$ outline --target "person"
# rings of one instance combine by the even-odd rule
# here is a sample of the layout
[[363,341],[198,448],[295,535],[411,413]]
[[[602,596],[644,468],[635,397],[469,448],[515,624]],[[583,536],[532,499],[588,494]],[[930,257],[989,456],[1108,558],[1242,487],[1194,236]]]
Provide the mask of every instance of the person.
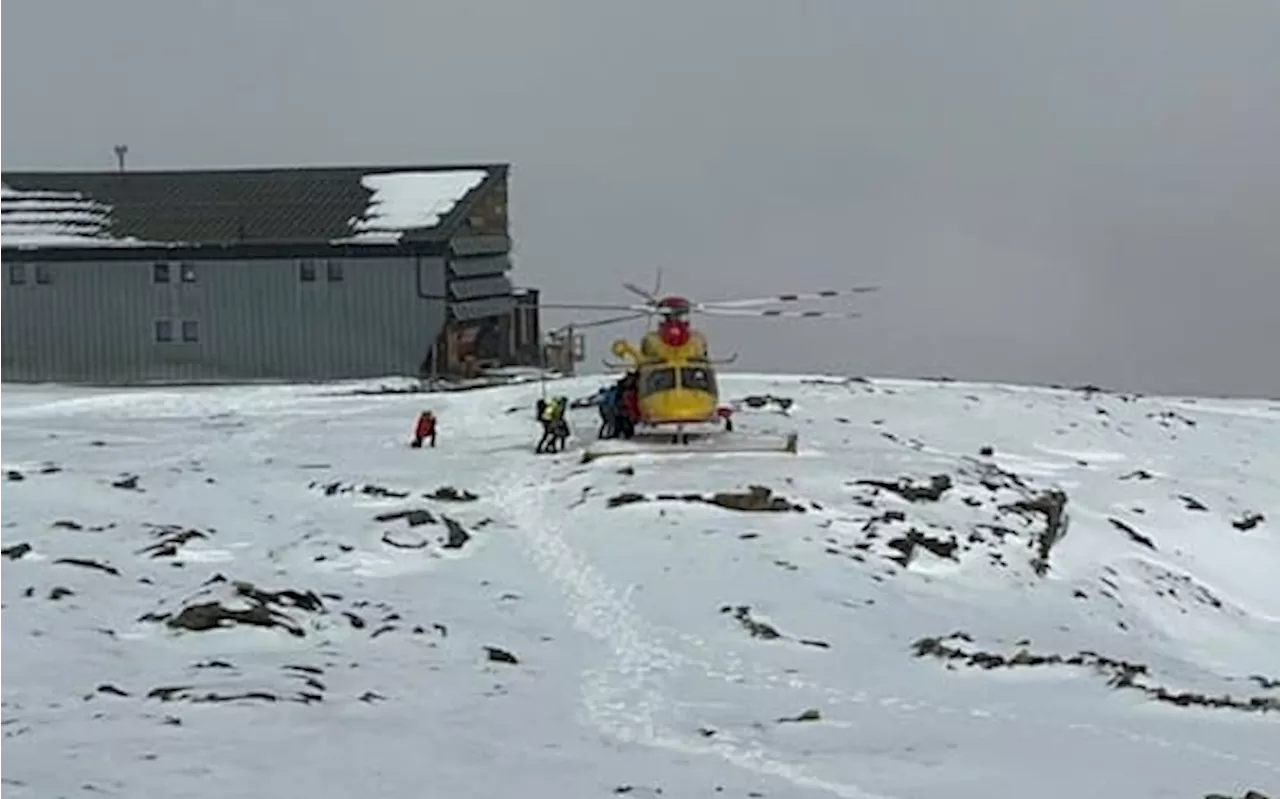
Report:
[[569,404],[568,398],[560,395],[557,399],[558,411],[553,426],[553,446],[556,451],[563,451],[571,433],[567,419],[567,411]]
[[562,397],[556,397],[548,401],[539,401],[542,408],[539,421],[542,425],[542,435],[535,448],[535,452],[539,454],[555,452],[557,443],[563,448],[563,440],[568,437],[567,424],[564,420],[564,412],[567,401]]
[[603,439],[618,437],[618,410],[619,406],[618,399],[619,390],[616,384],[607,387],[601,391],[597,401],[601,422],[597,437]]
[[410,445],[413,448],[422,448],[424,440],[429,439],[431,449],[436,446],[437,423],[434,413],[429,409],[421,412],[415,425],[414,437]]
[[621,386],[620,397],[619,428],[622,436],[628,439],[634,437],[636,423],[640,420],[637,391],[638,385],[638,374],[634,371],[628,373],[624,378]]

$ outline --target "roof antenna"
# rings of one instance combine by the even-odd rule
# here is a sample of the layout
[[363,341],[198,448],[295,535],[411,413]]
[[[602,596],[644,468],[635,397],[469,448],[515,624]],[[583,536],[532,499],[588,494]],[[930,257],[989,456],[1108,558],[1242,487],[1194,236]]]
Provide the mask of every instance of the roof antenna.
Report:
[[122,175],[125,171],[125,158],[128,151],[128,146],[124,144],[114,145],[114,151],[117,159],[119,171]]

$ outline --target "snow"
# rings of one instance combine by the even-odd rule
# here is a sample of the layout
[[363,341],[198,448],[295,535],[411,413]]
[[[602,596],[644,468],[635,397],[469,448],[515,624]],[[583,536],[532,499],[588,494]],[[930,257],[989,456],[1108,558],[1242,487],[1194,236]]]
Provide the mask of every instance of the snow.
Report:
[[81,193],[40,190],[16,190],[5,184],[0,190],[0,239],[6,247],[32,248],[62,246],[117,247],[155,246],[134,237],[117,237],[112,234],[112,206],[94,200]]
[[349,223],[354,232],[352,236],[338,240],[365,243],[395,243],[406,230],[433,227],[470,191],[480,184],[488,175],[483,169],[421,172],[400,172],[364,175],[361,180],[362,185],[372,192],[368,207],[362,216],[351,219]]
[[[536,383],[445,394],[356,393],[361,384],[117,390],[5,385],[3,393],[4,698],[4,788],[13,796],[419,796],[567,796],[884,797],[1149,797],[1280,792],[1280,713],[1174,705],[1139,688],[1280,702],[1280,632],[1280,402],[1141,397],[960,383],[722,375],[725,399],[770,395],[795,400],[739,412],[742,435],[799,431],[799,455],[619,456],[583,464],[577,453],[534,456]],[[1067,532],[1051,547],[1043,576],[1031,566],[1044,516],[1009,509],[1056,488],[1066,493]],[[213,602],[246,616],[257,607],[282,626],[174,631],[162,619]],[[741,490],[763,484],[803,511],[743,512],[680,497]],[[950,477],[938,500],[911,500],[864,482]],[[967,664],[970,654],[1020,651],[1078,661],[985,669]],[[418,412],[430,406],[441,419],[438,447],[414,451],[404,444]],[[888,559],[913,535],[960,542],[952,557],[917,550],[905,566]],[[1128,689],[1080,652],[1145,666]],[[553,380],[548,392],[587,397],[599,379]],[[956,653],[951,660],[915,654],[916,643],[932,637]],[[445,484],[478,495],[470,502],[428,497]],[[575,432],[591,436],[597,421],[589,408],[572,415]],[[752,637],[747,623],[772,625],[781,637]],[[515,654],[516,664],[488,660],[486,646]],[[425,509],[431,521],[376,516]],[[455,527],[470,538],[446,547]],[[786,722],[812,708],[817,720]]]

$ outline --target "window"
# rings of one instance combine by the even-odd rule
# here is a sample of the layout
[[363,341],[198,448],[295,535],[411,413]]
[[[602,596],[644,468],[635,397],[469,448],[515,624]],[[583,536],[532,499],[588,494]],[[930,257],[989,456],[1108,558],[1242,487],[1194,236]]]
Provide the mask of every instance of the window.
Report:
[[307,260],[303,260],[299,262],[299,279],[303,282],[314,282],[316,279],[316,271],[314,262]]
[[35,280],[38,285],[48,285],[52,283],[50,266],[44,264],[37,264],[35,267]]
[[198,341],[198,334],[199,332],[197,320],[184,320],[181,324],[181,334],[183,342],[194,342]]
[[158,262],[153,265],[153,283],[170,283],[170,264],[163,262]]
[[22,285],[26,283],[26,264],[14,264],[9,266],[9,281],[10,285]]
[[669,390],[676,388],[676,376],[675,369],[670,367],[663,367],[644,372],[640,376],[638,391],[638,396],[645,397],[657,392]]
[[155,321],[155,338],[156,342],[165,343],[173,341],[173,328],[171,320],[165,319],[160,319]]
[[196,272],[193,266],[185,263],[180,265],[182,283],[192,283],[196,282]]
[[341,261],[337,259],[329,259],[327,262],[327,278],[329,282],[338,282],[343,281],[344,277],[343,269],[343,265]]
[[713,392],[717,389],[714,375],[708,367],[683,367],[680,372],[680,381],[683,388],[694,391]]

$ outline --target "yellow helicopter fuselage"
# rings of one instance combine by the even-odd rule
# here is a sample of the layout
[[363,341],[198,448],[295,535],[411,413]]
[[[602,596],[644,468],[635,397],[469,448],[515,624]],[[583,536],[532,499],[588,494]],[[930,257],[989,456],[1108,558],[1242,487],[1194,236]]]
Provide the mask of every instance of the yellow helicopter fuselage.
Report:
[[637,398],[641,420],[648,425],[694,424],[718,421],[719,396],[715,370],[708,360],[705,336],[690,330],[686,341],[677,345],[667,343],[655,332],[648,333],[642,338],[639,352],[626,340],[614,341],[613,350],[616,356],[630,359],[638,375]]

